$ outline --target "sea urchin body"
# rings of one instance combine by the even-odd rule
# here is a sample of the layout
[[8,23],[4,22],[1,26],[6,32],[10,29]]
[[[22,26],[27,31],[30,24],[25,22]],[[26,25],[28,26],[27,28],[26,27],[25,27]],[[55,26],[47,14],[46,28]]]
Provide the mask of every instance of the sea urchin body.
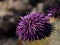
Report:
[[51,28],[50,24],[47,23],[49,17],[39,13],[32,13],[27,15],[23,17],[22,16],[20,22],[19,22],[16,30],[16,34],[17,34],[20,40],[37,40],[43,38],[44,38],[44,37],[49,35],[51,31],[51,30],[50,26]]
[[60,18],[60,6],[56,5],[52,6],[47,10],[48,14],[51,14],[51,16],[56,18]]

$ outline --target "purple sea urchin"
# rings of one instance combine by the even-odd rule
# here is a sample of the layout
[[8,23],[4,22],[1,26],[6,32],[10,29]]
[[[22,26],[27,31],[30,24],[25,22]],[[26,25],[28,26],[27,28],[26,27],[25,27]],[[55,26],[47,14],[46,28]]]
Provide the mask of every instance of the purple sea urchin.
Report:
[[43,38],[44,38],[44,37],[49,35],[51,31],[51,27],[50,24],[47,23],[47,22],[49,18],[49,17],[39,13],[31,13],[26,16],[22,17],[21,18],[20,22],[19,22],[16,30],[16,34],[17,34],[20,40],[37,40]]
[[56,5],[55,6],[51,6],[47,11],[49,16],[50,13],[52,15],[50,16],[57,18],[57,17],[60,18],[60,6]]

